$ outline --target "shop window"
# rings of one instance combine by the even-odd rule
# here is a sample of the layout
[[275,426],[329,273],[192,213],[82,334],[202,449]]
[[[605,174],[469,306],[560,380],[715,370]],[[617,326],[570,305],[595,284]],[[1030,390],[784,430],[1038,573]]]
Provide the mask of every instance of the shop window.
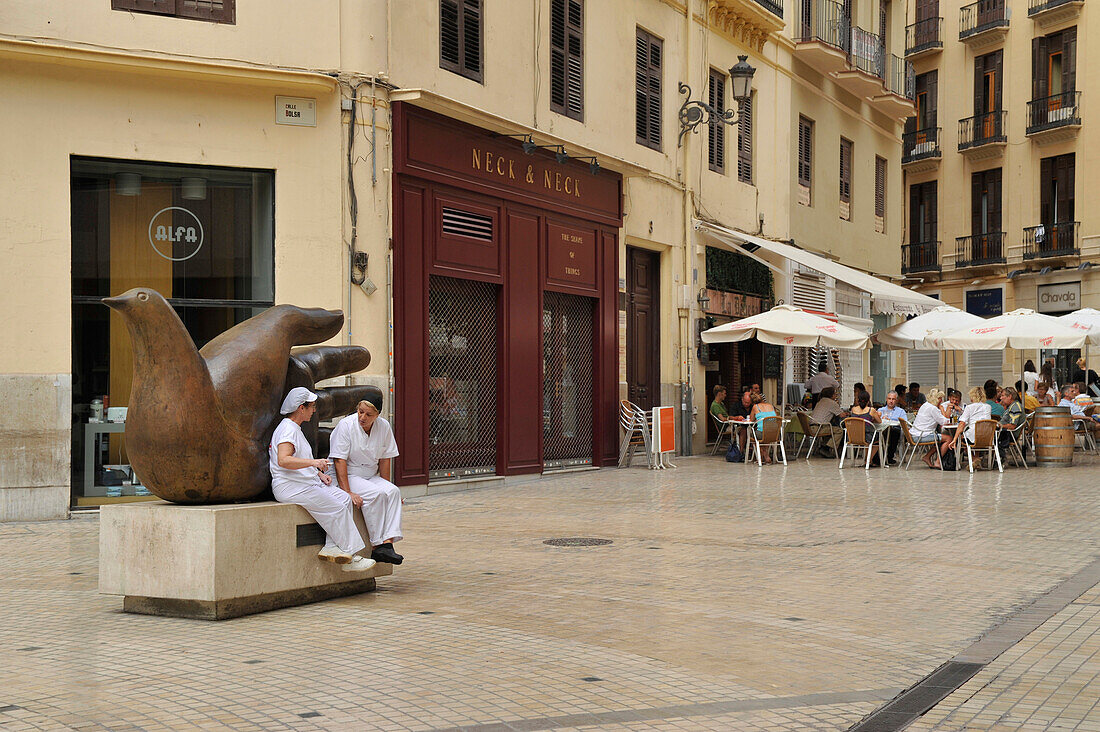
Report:
[[483,82],[483,62],[482,5],[481,0],[440,0],[440,67],[479,82]]
[[583,4],[581,0],[551,0],[550,55],[550,105],[552,110],[583,122]]
[[596,300],[592,298],[546,291],[543,300],[543,426],[544,470],[592,464],[594,405],[593,394],[594,356],[593,325]]
[[153,14],[231,24],[235,24],[235,0],[112,0],[111,9]]
[[123,409],[127,406],[133,374],[131,343],[123,321],[101,303],[102,298],[117,295],[139,286],[155,289],[167,298],[199,348],[226,330],[274,304],[274,174],[268,171],[172,165],[115,160],[73,158],[71,164],[72,296],[72,359],[74,424],[73,495],[75,505],[96,505],[123,496],[148,494],[130,470],[126,459]]

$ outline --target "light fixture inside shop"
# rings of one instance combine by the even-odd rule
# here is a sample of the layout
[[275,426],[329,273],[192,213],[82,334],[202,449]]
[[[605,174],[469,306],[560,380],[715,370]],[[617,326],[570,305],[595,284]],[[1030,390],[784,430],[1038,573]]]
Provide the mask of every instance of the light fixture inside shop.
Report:
[[118,195],[127,196],[139,196],[141,193],[141,175],[134,173],[117,173],[115,176],[115,191]]
[[738,123],[743,104],[750,99],[755,68],[747,63],[747,56],[741,55],[737,64],[729,69],[734,100],[737,102],[737,109],[719,110],[704,102],[691,100],[691,88],[683,82],[679,82],[679,92],[687,97],[679,110],[680,131],[678,147],[682,145],[683,137],[689,132],[696,132],[698,127],[705,122],[717,121],[729,125]]
[[181,195],[183,199],[190,200],[205,200],[207,196],[207,183],[206,179],[199,177],[183,177],[181,180]]

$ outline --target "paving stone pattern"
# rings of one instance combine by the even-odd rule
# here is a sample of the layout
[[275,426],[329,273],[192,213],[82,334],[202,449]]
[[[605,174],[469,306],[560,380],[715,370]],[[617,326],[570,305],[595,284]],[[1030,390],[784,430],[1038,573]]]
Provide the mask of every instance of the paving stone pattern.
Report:
[[[1100,462],[1088,457],[1072,469],[943,474],[923,468],[864,471],[823,460],[760,468],[703,457],[679,460],[677,470],[611,469],[411,500],[406,505],[404,563],[372,593],[218,623],[123,614],[120,599],[97,594],[98,519],[84,515],[67,522],[0,525],[0,730],[99,730],[266,729],[337,730],[845,730],[1100,557]],[[997,714],[1001,730],[1043,725],[1050,718],[1080,729],[1100,729],[1095,696],[1100,590],[1087,591],[1025,637],[910,728],[970,729]],[[609,545],[557,547],[543,543],[551,538],[605,538]]]

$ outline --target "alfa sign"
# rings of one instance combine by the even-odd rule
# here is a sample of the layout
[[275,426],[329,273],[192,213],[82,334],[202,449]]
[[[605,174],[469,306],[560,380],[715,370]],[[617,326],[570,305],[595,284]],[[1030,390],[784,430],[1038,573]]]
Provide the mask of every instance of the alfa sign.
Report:
[[1075,282],[1038,286],[1037,311],[1041,313],[1059,312],[1066,312],[1080,309],[1080,282]]

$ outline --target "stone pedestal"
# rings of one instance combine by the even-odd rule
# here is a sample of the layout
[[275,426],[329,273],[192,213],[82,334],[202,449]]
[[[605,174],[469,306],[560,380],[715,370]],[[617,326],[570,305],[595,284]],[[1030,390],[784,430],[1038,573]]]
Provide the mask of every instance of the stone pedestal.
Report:
[[[218,620],[374,590],[376,577],[392,574],[392,565],[379,563],[366,572],[343,572],[339,565],[319,560],[316,555],[325,541],[324,533],[305,510],[295,505],[273,502],[185,507],[163,501],[103,506],[100,519],[99,592],[124,596],[123,607],[126,612]],[[362,536],[367,536],[360,512],[355,515]]]

